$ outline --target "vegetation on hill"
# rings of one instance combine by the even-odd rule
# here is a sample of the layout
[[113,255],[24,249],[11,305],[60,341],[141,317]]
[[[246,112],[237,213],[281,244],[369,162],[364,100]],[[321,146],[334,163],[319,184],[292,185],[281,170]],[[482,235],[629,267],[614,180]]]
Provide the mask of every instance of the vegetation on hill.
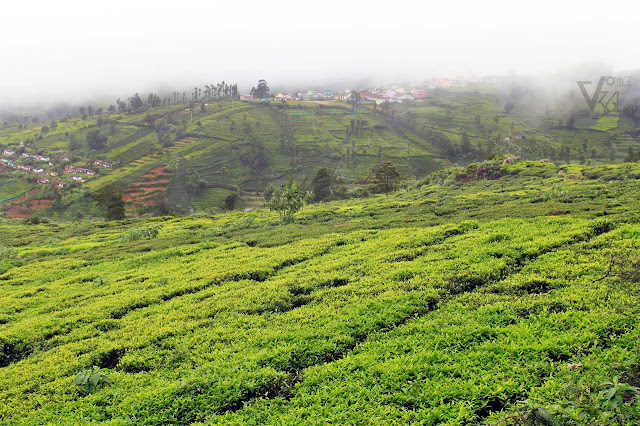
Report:
[[395,192],[304,206],[295,215],[296,221],[283,225],[277,212],[264,209],[226,214],[31,225],[9,220],[0,222],[4,246],[0,248],[0,395],[0,421],[6,424],[70,424],[100,422],[111,424],[411,424],[599,424],[634,424],[640,421],[637,387],[640,382],[639,281],[640,206],[638,188],[640,166],[636,163],[594,167],[527,161],[503,164],[503,156],[486,162],[438,172]]
[[[94,193],[110,183],[124,194],[128,216],[219,212],[225,210],[225,200],[232,192],[239,199],[236,208],[252,208],[265,202],[261,197],[266,188],[296,179],[303,190],[315,190],[313,181],[322,168],[330,175],[331,189],[317,196],[315,201],[365,195],[375,189],[375,174],[383,163],[391,162],[401,178],[412,181],[453,165],[463,165],[488,159],[496,152],[510,152],[530,161],[546,157],[559,164],[601,165],[635,159],[638,148],[638,117],[631,112],[591,118],[578,98],[572,105],[555,106],[542,112],[532,107],[540,103],[499,92],[494,86],[478,84],[463,88],[430,90],[424,99],[380,105],[364,97],[320,103],[298,101],[246,102],[238,100],[237,86],[221,83],[163,99],[154,94],[144,97],[135,95],[108,108],[81,108],[79,116],[58,117],[46,123],[29,120],[0,127],[0,149],[16,152],[7,161],[56,173],[44,185],[37,182],[44,175],[0,164],[0,210],[16,218],[13,207],[26,212],[23,216],[44,216],[64,220],[101,215],[84,194]],[[75,182],[66,180],[74,173],[64,170],[69,165],[93,171],[95,175],[80,174]],[[258,98],[268,96],[269,86],[262,79],[255,88]],[[48,162],[21,156],[25,154],[45,156]],[[156,182],[159,173],[169,175],[169,182]],[[49,192],[36,193],[46,185],[54,187]],[[31,200],[44,200],[32,205]]]

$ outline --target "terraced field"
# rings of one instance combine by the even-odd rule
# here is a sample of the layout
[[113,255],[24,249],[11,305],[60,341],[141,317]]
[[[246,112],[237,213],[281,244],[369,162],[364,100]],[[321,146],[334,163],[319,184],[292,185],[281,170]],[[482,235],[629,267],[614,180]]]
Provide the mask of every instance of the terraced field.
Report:
[[[517,424],[525,414],[546,410],[556,424],[635,424],[638,420],[638,398],[630,390],[616,407],[609,404],[607,379],[635,385],[640,379],[637,247],[640,242],[638,164],[594,168],[525,162],[502,166],[499,179],[466,181],[437,175],[395,194],[306,206],[293,224],[281,226],[276,213],[262,209],[211,216],[167,217],[117,222],[26,225],[0,221],[0,231],[15,249],[0,259],[0,396],[0,421],[6,424],[76,423],[137,424]],[[111,383],[87,388],[73,384],[78,372],[96,365]],[[450,171],[452,177],[470,173],[469,168]],[[162,179],[158,168],[150,178]],[[153,236],[131,240],[132,234]]]
[[158,200],[162,199],[171,179],[173,173],[165,170],[163,166],[157,166],[152,169],[141,176],[138,181],[132,182],[122,197],[126,204],[126,208],[131,209],[142,207],[143,204],[150,205],[157,204]]

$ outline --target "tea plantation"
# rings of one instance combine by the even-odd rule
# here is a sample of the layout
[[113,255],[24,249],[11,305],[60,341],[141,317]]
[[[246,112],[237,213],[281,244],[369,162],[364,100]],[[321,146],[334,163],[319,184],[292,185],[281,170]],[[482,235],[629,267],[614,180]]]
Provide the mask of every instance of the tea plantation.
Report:
[[636,386],[640,384],[639,284],[640,280],[640,165],[633,163],[600,167],[564,166],[527,161],[499,167],[493,179],[478,179],[477,165],[439,172],[393,194],[305,206],[292,224],[280,225],[277,214],[263,209],[210,216],[166,217],[109,222],[29,224],[13,220],[0,221],[0,423],[7,424],[286,424],[638,424],[640,418]]

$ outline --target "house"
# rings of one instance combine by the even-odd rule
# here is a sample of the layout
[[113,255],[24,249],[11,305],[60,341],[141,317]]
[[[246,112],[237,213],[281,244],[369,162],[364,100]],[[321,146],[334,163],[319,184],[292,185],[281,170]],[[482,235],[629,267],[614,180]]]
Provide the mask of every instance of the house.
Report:
[[100,160],[97,160],[92,164],[106,168],[111,168],[112,166],[112,164],[111,163]]
[[253,101],[254,99],[252,95],[248,95],[247,94],[243,95],[240,95],[240,100],[249,101]]
[[445,78],[441,78],[436,80],[436,87],[441,88],[448,88],[452,87],[453,82],[452,81]]
[[394,90],[384,90],[383,95],[386,98],[392,98],[396,95],[396,91]]
[[47,178],[41,178],[36,181],[40,184],[47,184],[51,181]]
[[59,187],[64,187],[66,184],[66,182],[58,180],[54,180],[53,183],[55,184]]
[[425,98],[426,96],[426,90],[420,89],[414,89],[413,92],[413,96],[416,98]]
[[64,168],[64,173],[74,173],[76,170],[76,168],[72,165],[66,165]]
[[11,150],[4,150],[3,153],[4,156],[11,156],[15,155],[15,152]]

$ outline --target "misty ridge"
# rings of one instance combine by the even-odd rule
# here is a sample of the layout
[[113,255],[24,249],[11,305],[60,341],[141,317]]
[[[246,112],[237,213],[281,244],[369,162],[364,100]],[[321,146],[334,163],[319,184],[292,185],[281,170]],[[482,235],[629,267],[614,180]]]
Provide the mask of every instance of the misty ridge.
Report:
[[[541,113],[550,107],[564,109],[574,108],[583,97],[577,81],[592,81],[591,91],[594,91],[601,77],[610,77],[604,87],[613,90],[620,89],[620,106],[635,104],[640,97],[640,69],[617,71],[611,66],[598,63],[592,63],[571,67],[548,75],[514,74],[484,76],[486,81],[490,81],[502,102],[517,104],[534,112]],[[83,96],[82,100],[62,98],[58,99],[46,96],[36,101],[14,102],[3,105],[0,98],[0,119],[18,121],[26,116],[41,116],[48,119],[77,115],[81,107],[91,105],[96,109],[100,108],[105,111],[118,100],[126,100],[134,94],[114,91],[108,94],[102,92],[99,96],[89,92]],[[322,92],[326,90],[330,91],[380,89],[402,86],[413,87],[426,87],[428,79],[392,81],[369,76],[357,79],[311,80],[305,83],[269,81],[271,94],[282,93],[300,93],[310,91]],[[164,83],[151,90],[147,85],[142,85],[140,90],[135,90],[143,100],[151,94],[167,100],[176,100],[175,96],[176,92],[182,101],[193,100],[194,87],[203,90],[208,84],[184,85],[173,85]],[[237,87],[238,93],[249,93],[256,83],[245,81]],[[617,79],[611,88],[611,78]],[[463,71],[456,76],[464,75]],[[445,76],[436,75],[432,78]],[[584,109],[580,113],[587,113]]]

